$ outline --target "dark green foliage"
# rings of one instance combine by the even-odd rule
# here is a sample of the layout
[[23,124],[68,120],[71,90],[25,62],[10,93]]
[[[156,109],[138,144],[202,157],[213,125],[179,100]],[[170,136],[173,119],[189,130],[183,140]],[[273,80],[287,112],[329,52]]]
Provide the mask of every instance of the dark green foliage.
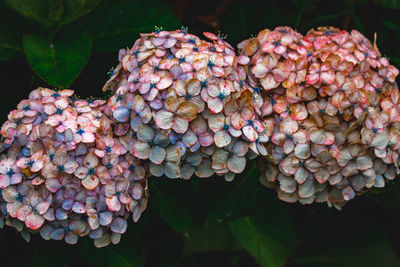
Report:
[[256,260],[261,266],[283,266],[285,263],[288,257],[292,252],[294,245],[294,234],[292,225],[290,220],[277,216],[279,214],[267,214],[267,218],[257,217],[244,217],[236,219],[230,222],[229,225],[233,234],[237,240]]
[[49,41],[37,35],[29,34],[23,36],[23,45],[25,54],[30,65],[37,75],[50,84],[62,88],[67,88],[79,74],[86,63],[91,51],[91,40],[88,34],[84,33],[80,33],[72,36],[62,36],[57,40],[53,41]]
[[[221,176],[205,179],[194,178],[188,181],[153,178],[149,181],[150,202],[148,208],[137,224],[131,222],[119,245],[96,250],[89,238],[82,239],[77,246],[66,245],[63,241],[45,241],[35,234],[30,243],[26,243],[15,230],[7,227],[0,231],[0,243],[3,266],[247,266],[400,266],[400,180],[387,184],[385,188],[368,193],[351,202],[340,212],[322,205],[287,204],[277,199],[275,191],[262,187],[258,181],[259,172],[254,162],[248,162],[247,170],[228,184]],[[0,103],[3,120],[11,109],[36,86],[71,87],[84,96],[102,96],[101,87],[107,79],[107,73],[117,62],[118,49],[132,45],[141,32],[150,32],[157,26],[169,30],[189,25],[189,31],[198,35],[205,31],[220,32],[228,35],[227,41],[235,46],[242,40],[255,35],[262,29],[286,24],[304,34],[312,27],[331,25],[349,30],[356,28],[372,40],[376,31],[379,50],[400,68],[400,0],[353,0],[333,1],[299,0],[284,1],[242,0],[217,2],[212,0],[194,1],[166,0],[145,1],[113,0],[0,0],[0,64],[3,96]],[[216,14],[216,22],[206,20]]]
[[[81,244],[79,252],[84,261],[85,261],[96,266],[101,266],[108,267],[115,266],[128,267],[141,266],[142,262],[141,255],[137,253],[139,252],[134,250],[124,254],[123,253],[119,253],[111,247],[107,247],[99,249],[94,248],[92,243],[88,239],[84,239]],[[130,259],[126,257],[129,255]]]
[[86,29],[89,33],[93,40],[93,51],[110,51],[115,53],[119,49],[125,47],[129,47],[133,45],[133,41],[139,37],[139,33],[148,32],[152,32],[155,26],[157,26],[172,30],[180,27],[179,21],[171,12],[168,6],[160,1],[132,1],[118,0],[111,3],[105,2],[97,8],[94,12],[72,26],[81,29]]
[[66,1],[62,0],[46,0],[42,1],[20,0],[6,0],[7,4],[13,9],[23,16],[29,19],[37,22],[46,27],[51,27],[66,24],[71,22],[84,15],[88,13],[98,5],[102,0],[70,0]]
[[[91,54],[91,48],[95,51],[110,51],[117,53],[118,49],[132,45],[134,40],[138,38],[140,32],[151,32],[154,28],[154,24],[171,30],[180,27],[179,19],[174,16],[167,5],[160,1],[144,2],[137,0],[133,1],[123,0],[114,1],[88,0],[81,1],[75,0],[39,0],[35,1],[25,0],[7,0],[5,5],[20,15],[24,25],[34,23],[32,28],[24,27],[22,32],[20,27],[11,28],[9,24],[14,22],[15,18],[8,19],[9,15],[0,16],[0,60],[5,60],[19,56],[23,51],[33,71],[49,85],[62,88],[70,87],[72,83],[80,74]],[[1,10],[0,15],[10,13],[12,10]],[[103,69],[99,74],[105,73]]]
[[[150,181],[151,193],[151,208],[173,229],[184,234],[188,232],[192,224],[191,212],[190,211],[191,205],[190,192],[188,192],[191,188],[184,184],[180,183],[176,183],[176,181],[165,179],[159,179],[155,178]],[[179,190],[180,194],[176,194],[177,190]]]
[[[379,228],[379,224],[369,222],[367,225],[362,219],[355,219],[346,222],[346,227],[339,226],[332,229],[327,233],[323,223],[315,230],[314,234],[309,236],[302,245],[304,247],[299,249],[292,259],[293,266],[380,266],[400,266],[400,261],[395,250],[390,242],[387,235]],[[331,218],[329,225],[339,225],[345,222],[337,218]],[[328,242],[321,243],[321,237],[326,238]],[[307,246],[307,251],[303,250]]]
[[398,0],[375,0],[374,2],[377,4],[393,9],[398,10],[400,9],[400,1]]

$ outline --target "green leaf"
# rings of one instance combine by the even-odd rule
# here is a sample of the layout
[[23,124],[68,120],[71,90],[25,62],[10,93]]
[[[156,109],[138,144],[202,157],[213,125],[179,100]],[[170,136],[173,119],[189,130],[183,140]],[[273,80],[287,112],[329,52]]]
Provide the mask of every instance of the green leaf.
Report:
[[388,267],[400,266],[400,261],[387,235],[383,232],[382,225],[378,225],[371,220],[356,219],[352,214],[346,220],[342,214],[341,218],[335,218],[331,217],[331,220],[321,226],[319,230],[310,235],[308,240],[302,245],[290,261],[290,266],[319,267],[317,266],[332,267],[340,266],[342,267],[365,266],[383,266]]
[[23,56],[22,41],[22,34],[33,30],[33,28],[26,20],[22,19],[13,12],[6,8],[0,8],[0,61],[10,59],[19,56]]
[[[223,33],[228,33],[228,41],[234,43],[238,43],[243,40],[257,35],[259,31],[265,28],[273,29],[275,27],[281,25],[287,25],[289,21],[294,21],[297,19],[291,14],[283,14],[282,10],[276,1],[266,1],[259,0],[255,1],[251,4],[241,1],[231,6],[224,14],[221,18],[221,24]],[[254,8],[260,6],[263,8]]]
[[116,0],[114,1],[106,1],[100,5],[90,14],[84,17],[71,26],[77,30],[84,30],[88,31],[93,41],[93,50],[100,51],[110,51],[114,52],[123,47],[132,46],[135,40],[139,37],[139,33],[153,32],[156,25],[166,30],[174,30],[180,27],[180,23],[177,17],[173,14],[168,6],[164,2],[159,0],[151,1],[142,1],[136,0],[132,1],[124,0]]
[[295,241],[294,227],[292,224],[290,219],[284,219],[281,217],[277,217],[277,214],[266,214],[266,215],[253,218],[251,217],[247,217],[236,219],[230,222],[229,225],[234,236],[245,250],[256,259],[257,262],[262,266],[284,266],[294,247]]
[[[215,184],[205,187],[203,182],[202,195],[207,194],[210,190],[210,186],[216,188],[213,200],[209,195],[210,201],[205,205],[208,206],[207,213],[207,222],[210,223],[221,222],[229,220],[232,218],[247,216],[255,206],[253,206],[253,201],[260,196],[259,191],[261,188],[258,182],[257,177],[259,176],[259,172],[256,163],[252,162],[245,170],[242,175],[236,176],[233,182],[227,183],[223,181],[219,184]],[[258,199],[259,203],[263,203],[263,199]],[[254,190],[248,190],[253,187]]]
[[239,250],[241,247],[236,241],[230,229],[228,224],[224,223],[215,223],[207,225],[196,225],[191,227],[187,235],[184,240],[184,255],[189,255],[194,253],[205,252],[226,251]]
[[[86,239],[82,239],[82,242],[79,248],[79,252],[82,259],[94,266],[108,267],[117,266],[125,267],[142,266],[143,263],[141,257],[140,259],[140,254],[137,254],[139,256],[132,258],[137,260],[132,260],[130,261],[120,253],[119,253],[111,247],[99,248],[94,247],[93,242],[88,238],[84,238]],[[131,257],[136,255],[136,252],[137,251],[131,251]]]
[[377,4],[393,9],[400,9],[400,0],[375,0],[374,2]]
[[386,187],[378,190],[379,189],[377,189],[371,192],[369,196],[372,200],[380,205],[382,210],[389,212],[393,217],[396,221],[400,222],[400,208],[399,210],[400,202],[400,198],[399,185],[400,183],[398,181],[394,181],[394,184],[389,184],[385,186]]
[[204,205],[208,223],[228,221],[235,218],[250,216],[255,216],[266,211],[273,211],[281,214],[281,216],[286,216],[287,212],[283,202],[277,199],[276,192],[261,185],[258,179],[260,174],[256,162],[249,162],[247,167],[243,174],[236,176],[233,182],[227,183],[220,178],[221,181],[213,181],[208,187],[206,183],[200,183],[201,189],[199,195],[204,197],[204,201],[208,201]]
[[35,72],[35,73],[49,84],[58,87],[65,88],[71,85],[80,73],[89,58],[91,49],[91,41],[89,36],[83,32],[73,36],[64,35],[53,43],[37,35],[28,34],[23,37],[24,52],[31,67]]
[[381,20],[381,21],[383,25],[384,25],[388,28],[395,31],[400,31],[400,26],[396,23],[393,21],[388,20],[384,19]]
[[[68,262],[69,260],[67,256],[66,250],[58,250],[49,246],[45,246],[42,250],[37,249],[34,255],[32,256],[27,265],[29,267],[42,267],[63,266],[68,266]],[[43,249],[46,248],[45,250]]]
[[400,66],[400,57],[392,57],[391,59],[395,64],[396,66]]
[[308,9],[309,9],[314,2],[313,0],[292,0],[292,1],[296,6],[298,9],[296,20],[294,25],[296,29],[297,28],[299,27],[304,15],[303,13]]
[[9,59],[21,54],[22,51],[20,41],[19,43],[17,39],[14,35],[14,32],[12,28],[9,27],[4,24],[0,23],[0,61]]
[[[189,228],[192,224],[191,212],[190,208],[191,202],[186,200],[190,199],[190,194],[189,190],[182,190],[190,185],[187,181],[175,181],[165,178],[155,178],[150,180],[150,189],[152,193],[150,201],[150,208],[161,217],[170,227],[176,231],[186,233],[188,232]],[[186,192],[186,196],[182,195]]]
[[71,22],[75,20],[81,16],[89,12],[102,1],[100,0],[70,0],[66,1],[60,0],[46,0],[42,1],[22,0],[6,0],[7,4],[13,9],[23,16],[31,20],[38,22],[43,25],[49,27],[56,25],[60,25],[65,24]]
[[355,15],[353,13],[352,17],[354,21],[355,28],[362,33],[365,34],[366,32],[364,25],[360,19]]
[[23,16],[31,20],[38,22],[43,25],[48,26],[55,22],[60,20],[61,15],[63,11],[63,1],[61,0],[34,1],[29,0],[5,0],[10,7]]
[[337,13],[330,14],[317,16],[315,19],[308,21],[304,24],[304,28],[310,28],[315,27],[319,27],[320,25],[324,25],[329,24],[330,21],[333,21],[349,14],[349,10],[345,10]]
[[100,4],[102,0],[67,0],[69,1],[64,1],[64,10],[61,23],[65,24],[69,23],[90,12],[99,4]]
[[292,0],[293,4],[296,5],[297,8],[305,10],[303,9],[305,9],[309,8],[313,2],[313,0]]
[[252,255],[261,266],[283,266],[293,249],[295,242],[294,226],[290,215],[282,202],[277,199],[276,193],[260,185],[258,180],[259,174],[259,170],[255,161],[250,169],[244,172],[245,176],[235,178],[236,185],[229,195],[225,199],[218,214],[222,215],[227,214],[231,211],[229,218],[234,218],[228,223],[234,236],[243,248],[251,255]]

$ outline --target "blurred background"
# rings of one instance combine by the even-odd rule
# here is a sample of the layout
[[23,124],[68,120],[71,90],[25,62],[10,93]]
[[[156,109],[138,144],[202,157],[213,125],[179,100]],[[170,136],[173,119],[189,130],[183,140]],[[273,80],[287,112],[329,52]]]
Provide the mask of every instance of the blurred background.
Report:
[[[44,241],[38,236],[32,236],[30,243],[26,243],[15,230],[6,227],[0,231],[0,255],[2,264],[17,266],[218,266],[400,266],[400,183],[395,181],[384,189],[367,193],[353,200],[341,212],[323,205],[307,206],[283,203],[277,199],[275,192],[261,186],[258,181],[259,172],[250,161],[243,175],[228,184],[220,177],[205,179],[194,178],[189,181],[172,181],[165,178],[152,179],[149,186],[151,195],[148,209],[137,224],[131,223],[120,244],[96,250],[89,239],[83,239],[75,247],[56,241]],[[8,113],[38,85],[53,88],[72,88],[82,97],[103,97],[101,90],[111,68],[117,64],[118,49],[132,45],[140,32],[151,32],[157,27],[166,30],[188,27],[189,32],[201,36],[204,31],[218,33],[235,47],[242,40],[256,35],[262,29],[284,25],[291,26],[304,35],[311,28],[330,25],[348,30],[357,29],[372,40],[376,31],[379,50],[396,66],[400,68],[400,0],[343,0],[333,1],[311,0],[248,0],[200,1],[178,0],[133,1],[123,0],[0,0],[0,76],[2,92],[0,99],[0,119],[5,122]]]

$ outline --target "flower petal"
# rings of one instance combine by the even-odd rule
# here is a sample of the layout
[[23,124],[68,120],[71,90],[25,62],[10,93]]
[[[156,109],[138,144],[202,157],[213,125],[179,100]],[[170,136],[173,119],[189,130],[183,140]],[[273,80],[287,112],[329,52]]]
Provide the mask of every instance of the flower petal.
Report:
[[128,121],[129,117],[129,109],[123,106],[120,106],[116,108],[113,113],[113,117],[119,122],[124,122]]
[[161,110],[157,112],[154,119],[158,127],[162,129],[170,129],[173,125],[173,117],[174,117],[173,113],[170,112],[165,110]]
[[159,146],[154,146],[156,147],[151,148],[149,156],[149,159],[155,164],[161,164],[164,160],[166,156],[166,152],[165,149]]
[[27,216],[25,220],[25,223],[27,227],[33,230],[37,230],[38,229],[43,225],[44,221],[45,221],[43,217],[39,215],[34,212],[33,212]]
[[114,219],[112,223],[111,224],[110,229],[115,233],[117,233],[122,234],[126,232],[127,226],[127,221],[119,217],[115,219]]
[[235,155],[228,159],[227,166],[229,170],[235,173],[242,173],[246,165],[246,158]]

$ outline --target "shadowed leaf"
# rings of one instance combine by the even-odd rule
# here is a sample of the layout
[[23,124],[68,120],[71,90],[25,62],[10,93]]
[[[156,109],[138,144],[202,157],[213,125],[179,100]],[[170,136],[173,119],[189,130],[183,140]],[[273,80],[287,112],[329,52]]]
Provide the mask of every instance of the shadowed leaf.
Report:
[[47,82],[49,84],[58,87],[65,88],[69,86],[80,73],[89,58],[91,47],[91,42],[90,37],[86,34],[82,33],[74,36],[70,36],[64,35],[53,43],[37,35],[25,35],[23,39],[24,51],[30,65],[37,75]]
[[176,231],[184,233],[187,233],[190,226],[191,226],[192,222],[190,206],[190,202],[186,200],[185,196],[181,194],[186,191],[181,189],[185,186],[189,185],[187,182],[184,186],[185,181],[173,181],[166,178],[162,179],[154,179],[150,180],[150,189],[152,193],[150,201],[150,205],[151,209],[155,211],[168,225]]
[[246,251],[256,259],[260,266],[284,266],[294,247],[295,243],[295,239],[294,228],[289,217],[279,217],[279,214],[268,213],[263,216],[251,217],[247,217],[236,219],[230,222],[229,225],[233,234],[237,240]]
[[13,9],[23,16],[31,20],[38,22],[43,25],[46,26],[62,25],[73,21],[83,15],[89,12],[97,5],[102,1],[100,0],[70,0],[66,1],[60,0],[47,0],[43,1],[21,0],[6,0],[7,4]]
[[117,51],[117,49],[133,45],[134,41],[139,37],[139,33],[153,32],[156,25],[166,30],[172,30],[179,28],[180,24],[178,19],[170,10],[166,4],[158,0],[149,2],[136,0],[132,1],[122,0],[115,1],[106,1],[100,5],[89,15],[84,17],[72,26],[78,30],[84,30],[88,31],[93,41],[93,50],[98,51]]
[[[64,267],[68,266],[68,261],[69,263],[70,259],[68,259],[67,252],[66,250],[60,250],[61,247],[57,246],[57,248],[46,246],[46,250],[36,250],[34,254],[29,261],[27,265],[29,267],[45,267],[60,266]],[[51,250],[51,253],[48,253],[49,250]]]
[[400,9],[400,1],[398,0],[375,0],[374,2],[380,5],[393,9]]
[[14,35],[13,30],[8,27],[5,26],[5,24],[0,24],[0,61],[9,59],[21,54],[22,48],[21,50],[21,45],[18,41]]
[[193,253],[205,252],[222,251],[229,251],[242,249],[236,241],[230,229],[226,223],[215,223],[208,225],[202,226],[198,225],[191,227],[187,235],[184,240],[184,255],[189,255]]
[[[118,253],[117,251],[110,247],[100,248],[95,248],[92,242],[89,238],[82,239],[82,243],[79,248],[79,252],[82,258],[87,262],[94,266],[109,267],[113,266],[130,267],[142,266],[142,260],[139,254],[135,251],[127,252],[131,254],[130,255],[130,260],[126,257],[124,257],[122,253]],[[131,249],[134,250],[134,248]]]
[[[364,220],[356,219],[345,221],[341,218],[336,218],[332,217],[328,224],[323,224],[304,242],[290,261],[290,266],[303,266],[312,267],[323,266],[327,267],[340,266],[346,267],[357,266],[400,266],[400,261],[396,254],[396,252],[385,233],[374,223],[370,221],[367,225]],[[329,233],[326,232],[329,228]]]

